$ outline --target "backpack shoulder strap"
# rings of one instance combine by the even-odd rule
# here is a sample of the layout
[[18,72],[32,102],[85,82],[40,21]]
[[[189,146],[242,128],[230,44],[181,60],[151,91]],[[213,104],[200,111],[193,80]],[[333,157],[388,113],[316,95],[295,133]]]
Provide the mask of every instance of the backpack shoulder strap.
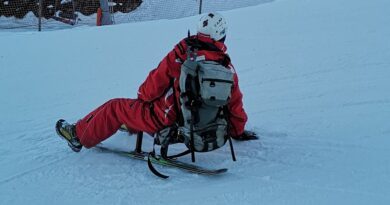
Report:
[[179,126],[183,126],[184,124],[184,120],[182,114],[182,113],[179,108],[178,102],[179,102],[176,95],[176,92],[180,92],[181,91],[177,91],[175,87],[174,82],[175,81],[173,78],[170,80],[170,84],[173,90],[174,107],[176,114],[177,117],[176,121]]

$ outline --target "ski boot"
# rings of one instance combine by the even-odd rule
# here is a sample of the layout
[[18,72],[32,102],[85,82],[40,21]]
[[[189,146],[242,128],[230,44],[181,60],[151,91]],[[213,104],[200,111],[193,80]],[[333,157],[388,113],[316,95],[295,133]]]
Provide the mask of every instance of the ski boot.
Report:
[[59,136],[63,139],[67,141],[70,148],[75,152],[80,152],[80,151],[82,148],[82,146],[79,140],[76,135],[75,129],[75,125],[69,123],[62,119],[61,119],[57,121],[56,126],[56,131]]

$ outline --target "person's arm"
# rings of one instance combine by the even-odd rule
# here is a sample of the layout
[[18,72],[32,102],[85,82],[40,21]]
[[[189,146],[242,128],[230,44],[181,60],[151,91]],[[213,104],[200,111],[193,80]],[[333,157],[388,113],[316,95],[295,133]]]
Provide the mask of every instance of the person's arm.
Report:
[[167,90],[170,86],[170,81],[172,77],[171,70],[178,66],[175,64],[176,55],[173,49],[160,63],[157,68],[156,68],[150,72],[146,79],[143,83],[139,88],[138,93],[138,99],[145,101],[150,102],[164,95]]
[[236,138],[244,133],[245,123],[246,125],[247,119],[247,115],[244,109],[243,108],[243,104],[242,100],[243,96],[239,88],[237,74],[234,74],[234,82],[232,90],[231,98],[228,105],[229,113],[229,118],[231,125],[230,131],[230,135],[234,138]]

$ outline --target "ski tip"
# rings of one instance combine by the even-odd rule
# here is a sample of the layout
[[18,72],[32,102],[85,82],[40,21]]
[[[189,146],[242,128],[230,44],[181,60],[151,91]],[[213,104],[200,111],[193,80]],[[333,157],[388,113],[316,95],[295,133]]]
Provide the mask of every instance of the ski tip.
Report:
[[225,173],[229,170],[226,168],[221,168],[223,169],[219,169],[218,172],[219,173]]

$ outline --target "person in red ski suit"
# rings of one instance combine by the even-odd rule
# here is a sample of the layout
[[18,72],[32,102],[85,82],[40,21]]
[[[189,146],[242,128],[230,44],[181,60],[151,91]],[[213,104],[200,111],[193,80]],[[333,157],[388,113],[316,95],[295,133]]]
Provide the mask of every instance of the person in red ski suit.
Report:
[[[122,125],[126,126],[130,133],[134,133],[142,131],[151,134],[155,133],[164,128],[172,125],[177,122],[180,109],[179,94],[179,81],[181,65],[187,59],[187,45],[184,38],[169,52],[155,69],[150,72],[143,84],[139,87],[137,99],[130,99],[124,98],[112,99],[102,105],[87,115],[69,128],[69,125],[63,119],[60,124],[57,121],[57,131],[62,137],[66,139],[74,137],[76,141],[79,140],[79,145],[72,147],[72,142],[68,143],[74,151],[80,151],[81,147],[91,148],[114,134]],[[234,71],[234,81],[228,106],[229,113],[229,120],[232,126],[228,134],[234,139],[251,139],[244,132],[245,125],[247,121],[247,115],[243,108],[243,104],[242,100],[243,96],[239,88],[238,77],[227,53],[227,48],[224,43],[226,28],[226,23],[221,15],[217,13],[205,15],[201,20],[197,35],[187,37],[190,39],[196,39],[202,45],[197,54],[199,59],[219,62]],[[204,22],[218,21],[217,17],[222,19],[225,25],[220,26],[223,28],[207,28]],[[222,34],[216,37],[207,33],[212,33],[217,29],[222,30]],[[69,137],[63,136],[69,133]],[[65,129],[67,125],[69,129]]]

